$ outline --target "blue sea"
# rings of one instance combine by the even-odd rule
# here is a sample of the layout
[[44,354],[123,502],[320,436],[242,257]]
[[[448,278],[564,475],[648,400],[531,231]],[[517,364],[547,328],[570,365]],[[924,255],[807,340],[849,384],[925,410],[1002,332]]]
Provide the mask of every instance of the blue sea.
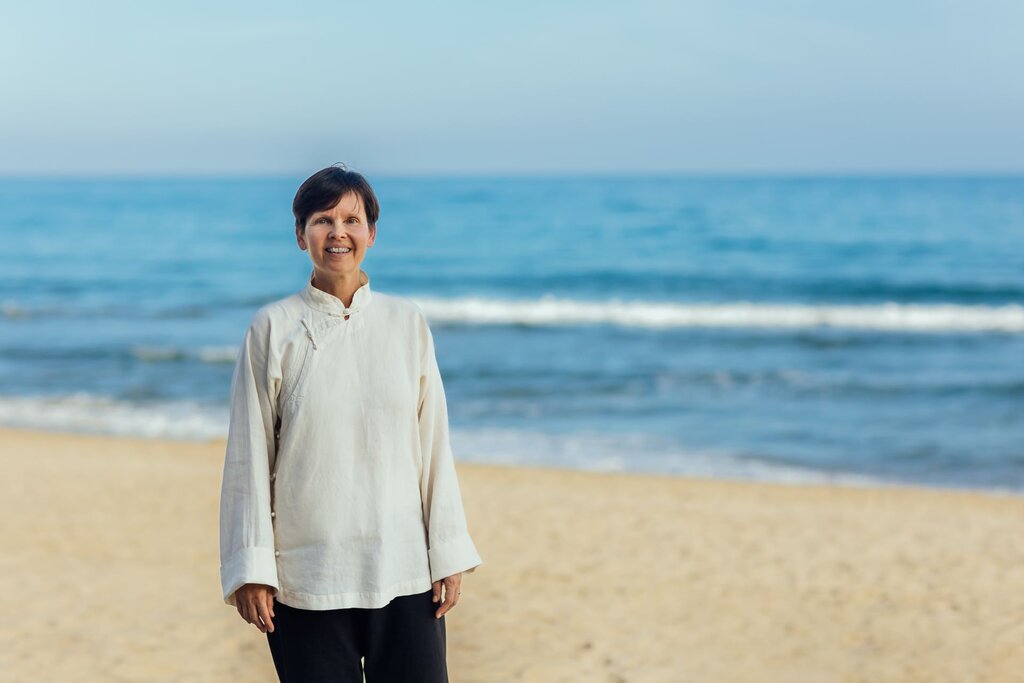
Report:
[[[372,178],[382,205],[377,240],[363,264],[375,289],[417,300],[431,321],[448,399],[456,458],[465,461],[779,481],[918,485],[1024,493],[1024,177],[843,177],[593,177]],[[0,425],[192,440],[224,437],[233,362],[250,318],[258,306],[301,289],[312,267],[296,245],[290,203],[302,176],[274,178],[0,179]]]

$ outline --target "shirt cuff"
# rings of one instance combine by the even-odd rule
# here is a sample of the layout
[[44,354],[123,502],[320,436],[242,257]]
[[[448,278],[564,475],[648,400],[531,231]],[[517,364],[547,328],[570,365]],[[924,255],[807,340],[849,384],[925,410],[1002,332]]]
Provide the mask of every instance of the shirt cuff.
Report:
[[279,587],[275,552],[273,548],[251,547],[240,550],[226,563],[220,566],[222,586],[224,590],[224,603],[236,607],[235,596],[237,589],[248,583],[261,584],[273,586],[275,596]]
[[460,572],[472,572],[482,561],[469,535],[464,534],[428,548],[428,555],[430,567],[431,583],[436,582]]

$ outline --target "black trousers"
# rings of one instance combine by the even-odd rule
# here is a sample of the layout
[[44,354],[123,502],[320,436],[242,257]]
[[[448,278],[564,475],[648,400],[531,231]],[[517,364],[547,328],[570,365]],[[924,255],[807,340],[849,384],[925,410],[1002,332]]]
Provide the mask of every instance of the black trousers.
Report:
[[266,634],[280,683],[362,683],[364,672],[360,659],[365,659],[365,683],[447,683],[445,617],[433,617],[440,604],[432,601],[432,589],[424,593],[397,597],[384,607],[374,609],[354,608],[327,610],[309,610],[294,608],[274,600],[274,631]]

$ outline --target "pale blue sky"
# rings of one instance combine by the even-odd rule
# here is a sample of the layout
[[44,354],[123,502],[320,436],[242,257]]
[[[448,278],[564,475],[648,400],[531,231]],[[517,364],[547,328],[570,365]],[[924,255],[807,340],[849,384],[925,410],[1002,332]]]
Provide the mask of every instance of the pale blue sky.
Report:
[[1024,3],[1007,1],[710,1],[361,3],[147,2],[21,1],[0,16],[0,170],[1,174],[300,173],[341,160],[371,173],[844,172],[1018,172],[1024,170]]

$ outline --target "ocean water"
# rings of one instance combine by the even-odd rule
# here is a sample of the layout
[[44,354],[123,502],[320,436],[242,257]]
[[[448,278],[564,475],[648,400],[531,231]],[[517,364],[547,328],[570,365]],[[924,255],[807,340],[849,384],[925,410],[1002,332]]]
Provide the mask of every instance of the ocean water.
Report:
[[[1024,492],[1024,178],[866,178],[519,178],[372,178],[383,206],[377,240],[363,264],[375,289],[416,299],[431,320],[448,398],[455,453],[459,460],[798,482],[887,483]],[[0,425],[190,439],[225,436],[232,365],[248,321],[259,305],[301,289],[312,267],[295,242],[289,203],[302,177],[163,179],[1,179],[0,193]]]

